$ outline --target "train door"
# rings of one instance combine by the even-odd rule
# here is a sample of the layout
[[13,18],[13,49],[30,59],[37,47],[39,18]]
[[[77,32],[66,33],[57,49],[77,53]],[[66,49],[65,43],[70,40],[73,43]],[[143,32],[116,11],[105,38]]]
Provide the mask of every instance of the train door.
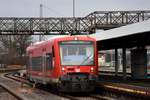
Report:
[[44,53],[42,57],[42,68],[43,76],[46,76],[46,62],[45,64],[46,60],[46,55],[45,54],[47,53]]
[[30,54],[29,59],[29,71],[33,70],[32,69],[32,54]]
[[32,66],[32,53],[29,53],[28,57],[27,58],[27,63],[26,61],[27,65],[26,63],[27,67],[27,77],[29,78],[31,76]]
[[26,61],[26,68],[28,74],[30,63],[30,56],[28,54],[26,57],[25,63]]
[[51,53],[47,53],[46,56],[46,70],[51,71],[52,71],[53,65],[52,61],[53,61],[52,57],[53,58]]
[[48,73],[51,73],[51,69],[53,68],[52,61],[52,54],[50,53],[46,53],[44,54],[42,59],[43,59],[42,69],[43,68],[42,70],[44,71],[42,71],[44,76],[48,76]]
[[53,67],[54,69],[53,59],[54,61],[54,46],[52,46],[51,51],[52,52],[46,53],[46,65],[47,75],[51,77],[52,77],[53,74],[52,74],[54,70]]

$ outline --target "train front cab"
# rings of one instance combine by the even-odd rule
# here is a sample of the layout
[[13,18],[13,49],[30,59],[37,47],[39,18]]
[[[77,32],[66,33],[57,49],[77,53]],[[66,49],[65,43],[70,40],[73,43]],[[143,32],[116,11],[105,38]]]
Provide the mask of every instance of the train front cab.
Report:
[[72,37],[71,39],[61,40],[56,42],[56,44],[59,44],[54,46],[57,46],[54,48],[58,49],[59,54],[58,52],[56,55],[56,60],[59,60],[57,61],[56,61],[59,66],[60,72],[58,86],[60,91],[71,92],[89,92],[94,90],[97,78],[97,71],[98,73],[97,62],[98,62],[97,57],[96,42],[93,38],[87,37]]

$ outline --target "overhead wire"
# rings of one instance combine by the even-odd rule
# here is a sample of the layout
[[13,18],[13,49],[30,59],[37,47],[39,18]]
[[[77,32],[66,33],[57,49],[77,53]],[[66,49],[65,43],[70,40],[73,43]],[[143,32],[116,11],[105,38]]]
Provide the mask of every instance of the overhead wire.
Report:
[[63,14],[49,7],[47,7],[47,6],[43,4],[43,7],[47,9],[57,15],[62,16],[60,17],[65,16]]

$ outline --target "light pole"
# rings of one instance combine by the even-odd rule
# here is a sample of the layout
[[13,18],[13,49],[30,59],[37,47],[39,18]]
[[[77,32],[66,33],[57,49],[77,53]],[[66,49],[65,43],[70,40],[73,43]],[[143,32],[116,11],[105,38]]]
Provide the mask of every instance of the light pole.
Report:
[[44,17],[43,16],[43,4],[40,4],[40,18]]
[[75,0],[73,0],[73,16],[75,19]]
[[75,23],[75,0],[73,0],[73,20],[74,18],[73,27],[73,34],[75,34],[75,26],[76,28]]
[[[43,16],[43,4],[40,4],[40,18],[44,17]],[[42,37],[44,36],[40,35],[39,36],[39,41],[42,41]],[[41,28],[42,28],[41,24],[40,27]]]

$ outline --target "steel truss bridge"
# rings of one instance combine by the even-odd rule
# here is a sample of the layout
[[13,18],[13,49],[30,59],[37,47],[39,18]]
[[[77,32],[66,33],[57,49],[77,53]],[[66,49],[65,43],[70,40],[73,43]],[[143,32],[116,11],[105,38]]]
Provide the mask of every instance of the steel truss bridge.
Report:
[[70,34],[68,33],[75,34],[90,34],[96,31],[96,29],[109,29],[122,26],[128,24],[130,24],[146,20],[150,19],[150,10],[145,10],[147,11],[96,11],[84,17],[74,17],[76,18],[70,17],[61,17],[57,18],[53,17],[43,18],[38,18],[32,17],[28,18],[12,17],[0,17],[0,34],[51,34],[49,35],[56,34]]

